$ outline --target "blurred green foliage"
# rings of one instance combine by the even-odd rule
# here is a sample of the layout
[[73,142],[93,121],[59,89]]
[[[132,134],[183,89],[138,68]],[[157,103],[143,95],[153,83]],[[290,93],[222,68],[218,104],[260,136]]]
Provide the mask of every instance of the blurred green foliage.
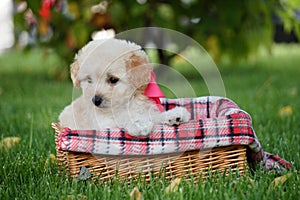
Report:
[[[42,17],[42,1],[27,0],[28,9],[24,12],[18,13],[15,16],[15,26],[17,31],[26,30],[33,32],[35,27],[37,30],[35,35],[31,35],[35,41],[29,44],[29,47],[34,46],[54,48],[56,53],[64,60],[68,63],[73,59],[74,53],[90,40],[90,33],[98,28],[91,23],[92,17],[90,10],[92,5],[96,4],[98,1],[89,0],[73,1],[72,0],[66,1],[53,1],[54,3],[49,10],[50,12],[49,17]],[[31,17],[32,19],[27,19]]]
[[[28,6],[32,11],[37,20],[37,44],[43,46],[55,48],[57,53],[68,63],[72,60],[75,52],[91,39],[91,33],[94,31],[109,28],[114,28],[117,33],[134,28],[154,26],[172,29],[183,33],[193,38],[201,44],[211,54],[215,61],[219,61],[224,55],[234,61],[254,55],[260,47],[264,47],[270,50],[273,42],[274,24],[272,21],[272,15],[277,14],[281,19],[287,32],[294,30],[298,38],[300,38],[300,23],[295,16],[295,11],[300,9],[300,0],[242,0],[238,1],[234,0],[183,0],[179,1],[163,0],[112,0],[103,2],[98,0],[83,0],[79,1],[75,0],[56,0],[55,5],[51,7],[51,17],[47,19],[42,18],[40,14],[41,5],[41,1],[31,0],[27,0]],[[16,29],[28,29],[30,26],[24,27],[24,18],[20,17],[23,13],[18,13],[15,18]],[[161,51],[160,61],[167,65],[172,57]],[[105,5],[105,9],[100,12],[92,12],[91,7],[95,5],[101,5]],[[52,31],[52,35],[48,38],[50,27]]]
[[150,1],[142,0],[121,0],[112,2],[108,10],[117,29],[119,31],[140,27],[155,26],[173,29],[183,33],[193,38],[206,48],[217,62],[223,55],[228,55],[232,60],[236,60],[250,56],[257,53],[257,49],[261,46],[270,49],[273,42],[274,26],[272,19],[272,15],[276,14],[280,16],[284,24],[286,31],[294,30],[300,39],[300,22],[295,19],[295,11],[300,9],[300,0],[287,0],[283,1],[277,0],[242,0],[238,1],[234,0],[183,0],[179,1],[163,0],[154,0]]

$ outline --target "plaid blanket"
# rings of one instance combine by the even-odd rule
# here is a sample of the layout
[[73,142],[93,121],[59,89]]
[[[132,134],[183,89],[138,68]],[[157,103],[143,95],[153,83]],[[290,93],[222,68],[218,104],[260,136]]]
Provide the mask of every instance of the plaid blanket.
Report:
[[182,106],[188,109],[191,114],[191,120],[187,123],[177,126],[155,125],[151,134],[146,137],[134,137],[130,135],[123,129],[117,128],[113,128],[102,130],[72,130],[68,128],[63,128],[58,140],[58,149],[65,151],[83,152],[95,154],[118,155],[150,155],[183,152],[190,150],[199,150],[210,149],[216,147],[234,145],[247,145],[247,153],[248,161],[256,163],[260,163],[267,169],[283,170],[291,167],[290,163],[279,157],[263,151],[252,127],[252,120],[249,114],[239,108],[234,102],[227,98],[208,96],[208,97],[173,99],[161,99],[162,104],[167,111],[177,106]]

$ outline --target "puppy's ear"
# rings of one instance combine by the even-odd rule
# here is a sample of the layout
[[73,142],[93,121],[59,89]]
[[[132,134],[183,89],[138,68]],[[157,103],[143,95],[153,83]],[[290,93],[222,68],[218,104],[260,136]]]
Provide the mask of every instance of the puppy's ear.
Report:
[[146,55],[142,55],[142,53],[139,55],[133,53],[129,58],[126,63],[126,68],[128,75],[129,80],[131,83],[133,87],[134,87],[139,91],[144,91],[146,88],[150,80],[152,68],[152,65],[150,64]]
[[79,69],[79,64],[77,60],[75,60],[71,65],[70,74],[71,72],[71,77],[74,87],[79,88],[80,86],[80,82],[77,77]]

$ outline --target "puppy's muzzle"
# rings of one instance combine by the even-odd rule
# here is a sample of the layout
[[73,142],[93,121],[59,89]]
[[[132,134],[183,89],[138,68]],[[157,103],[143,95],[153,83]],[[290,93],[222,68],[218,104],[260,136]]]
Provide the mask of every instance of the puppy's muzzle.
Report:
[[101,98],[101,97],[96,95],[96,97],[95,95],[92,99],[92,101],[95,105],[95,106],[99,107],[102,103],[103,102],[103,98]]

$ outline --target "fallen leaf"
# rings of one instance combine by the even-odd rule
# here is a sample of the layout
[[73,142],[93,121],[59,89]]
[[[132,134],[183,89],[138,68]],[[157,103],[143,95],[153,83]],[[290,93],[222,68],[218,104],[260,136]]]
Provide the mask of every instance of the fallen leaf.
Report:
[[79,174],[76,178],[76,179],[81,180],[87,180],[91,178],[92,176],[89,170],[84,166],[82,166],[80,170]]
[[133,187],[135,188],[130,192],[130,199],[135,200],[142,200],[143,198],[141,193],[137,187]]
[[7,138],[3,138],[0,142],[0,148],[6,150],[6,151],[8,150],[20,142],[20,138],[18,137],[5,137]]
[[284,175],[279,177],[275,178],[270,185],[268,189],[269,191],[273,190],[280,185],[281,185],[287,181],[289,177],[290,178],[291,177],[291,173],[288,173]]
[[55,155],[51,153],[47,159],[46,159],[44,167],[46,169],[49,165],[49,159],[51,163],[54,164],[56,160],[56,159]]
[[289,105],[287,106],[285,106],[281,108],[278,112],[279,116],[282,117],[287,117],[292,115],[293,114],[293,110],[291,106]]
[[87,200],[87,196],[80,194],[76,195],[69,195],[67,196],[67,200]]
[[168,194],[169,194],[178,190],[180,182],[181,182],[181,178],[177,178],[172,181],[171,182],[169,186],[165,189],[165,193]]
[[55,163],[56,159],[56,156],[55,155],[51,153],[49,156],[50,160],[52,164]]

